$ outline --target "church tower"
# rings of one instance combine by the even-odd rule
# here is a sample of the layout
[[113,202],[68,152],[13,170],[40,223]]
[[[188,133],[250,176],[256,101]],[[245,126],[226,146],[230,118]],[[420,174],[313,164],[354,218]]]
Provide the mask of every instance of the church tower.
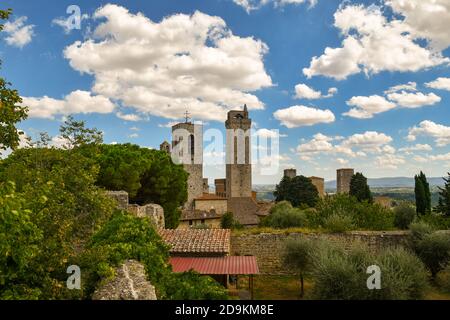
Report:
[[226,146],[226,182],[227,198],[252,198],[252,176],[251,153],[251,126],[252,122],[249,116],[247,106],[244,106],[244,111],[230,111],[225,124],[226,128],[227,141]]
[[203,126],[199,124],[195,124],[189,121],[189,117],[186,117],[186,122],[177,124],[172,127],[172,158],[176,164],[183,164],[184,169],[189,173],[188,182],[188,199],[183,209],[193,209],[194,203],[194,199],[203,196]]

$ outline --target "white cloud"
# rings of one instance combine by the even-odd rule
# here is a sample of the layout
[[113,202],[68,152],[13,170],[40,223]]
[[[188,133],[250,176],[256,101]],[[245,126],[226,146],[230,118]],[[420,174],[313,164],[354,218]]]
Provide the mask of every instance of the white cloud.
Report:
[[278,130],[271,130],[264,128],[260,128],[262,129],[258,129],[255,133],[256,136],[263,138],[272,139],[276,139],[282,137],[286,137],[286,135],[280,134]]
[[450,153],[446,153],[448,154],[442,154],[429,156],[428,158],[433,161],[450,161]]
[[366,97],[364,96],[356,96],[347,101],[347,105],[354,107],[344,114],[345,115],[354,118],[363,119],[367,119],[371,118],[376,114],[384,112],[392,109],[396,107],[394,103],[387,101],[384,97],[376,95]]
[[312,100],[315,99],[328,98],[332,97],[338,92],[337,88],[330,88],[327,95],[323,95],[322,92],[314,90],[314,89],[310,87],[305,84],[299,84],[295,86],[295,88],[296,93],[295,98],[300,99],[308,99]]
[[412,91],[416,91],[417,89],[417,83],[415,82],[408,82],[407,84],[403,84],[394,86],[385,91],[385,94],[393,93],[399,91],[403,90]]
[[425,85],[430,88],[445,90],[450,91],[450,78],[439,77],[434,81],[426,83]]
[[[355,134],[345,139],[338,144],[333,144],[332,141],[339,141],[341,140],[334,137],[330,137],[319,133],[313,136],[313,139],[307,142],[300,144],[295,151],[301,156],[311,160],[312,156],[321,154],[334,155],[345,155],[353,158],[360,157],[367,157],[367,152],[374,154],[394,154],[396,150],[388,144],[392,142],[392,138],[382,133],[374,132],[366,132],[362,134]],[[342,162],[343,164],[347,162]]]
[[121,119],[127,121],[134,122],[143,121],[144,119],[140,116],[136,114],[125,114],[121,112],[117,112],[119,113],[116,113],[116,116]]
[[62,100],[50,98],[46,96],[42,97],[23,97],[23,102],[22,104],[29,107],[29,118],[40,118],[53,119],[58,115],[65,115],[83,113],[83,114],[94,113],[110,113],[115,109],[115,105],[106,97],[99,95],[92,96],[90,92],[77,90],[72,92],[63,99]]
[[138,138],[139,136],[139,134],[135,133],[131,134],[127,137],[132,138]]
[[335,116],[331,110],[323,110],[315,108],[303,106],[294,106],[284,109],[279,109],[274,113],[274,117],[278,120],[285,126],[288,128],[292,128],[304,126],[310,126],[321,123],[331,123],[335,121]]
[[23,16],[18,18],[11,22],[5,22],[3,31],[9,35],[5,38],[6,44],[17,47],[22,48],[31,42],[34,35],[34,25],[27,25],[26,22],[28,18],[25,16]]
[[405,164],[406,162],[404,158],[403,157],[391,154],[385,154],[387,155],[378,156],[376,159],[376,164],[380,167],[391,169],[397,169],[399,165]]
[[405,152],[406,154],[410,154],[411,152],[418,151],[432,151],[432,147],[428,144],[417,144],[412,146],[401,148],[398,150],[401,152]]
[[425,136],[434,138],[437,146],[444,146],[450,144],[450,127],[444,125],[433,123],[435,122],[428,120],[420,122],[419,126],[416,126],[410,129],[407,139],[410,141],[415,141],[418,136]]
[[410,29],[410,31],[415,37],[429,39],[431,47],[436,50],[442,50],[450,46],[450,35],[449,31],[450,11],[450,2],[447,0],[386,0],[387,4],[397,13],[403,15],[404,19],[403,23],[407,25]]
[[159,124],[158,127],[163,128],[171,128],[175,125],[179,123],[179,121],[170,121],[164,124]]
[[434,93],[424,94],[420,92],[410,92],[402,91],[400,92],[394,92],[387,95],[388,99],[395,102],[400,106],[407,108],[418,108],[424,106],[428,106],[433,105],[440,102],[441,98]]
[[343,4],[334,15],[335,21],[334,26],[338,28],[344,37],[341,48],[326,48],[323,55],[312,59],[309,67],[303,69],[303,73],[309,78],[313,76],[321,75],[341,80],[345,79],[349,76],[363,71],[367,74],[374,74],[384,71],[414,72],[441,64],[450,62],[449,58],[444,58],[440,52],[419,45],[415,40],[423,37],[413,32],[412,27],[403,21],[394,19],[389,21],[383,14],[380,8],[374,5],[367,7],[363,5],[347,5]]
[[64,53],[70,64],[76,70],[93,75],[95,79],[93,91],[106,97],[119,100],[125,106],[134,108],[139,112],[172,119],[178,119],[183,115],[187,108],[193,117],[198,119],[224,121],[228,110],[241,107],[246,103],[251,110],[261,110],[265,106],[255,95],[247,93],[272,86],[272,80],[265,70],[263,59],[269,48],[262,41],[249,37],[244,38],[235,35],[228,29],[224,20],[216,16],[211,16],[197,11],[193,15],[177,14],[166,17],[161,22],[154,22],[140,13],[134,14],[119,5],[108,4],[96,11],[93,18],[105,20],[94,30],[92,38],[82,42],[78,41],[66,48]]
[[318,0],[233,0],[234,3],[240,6],[245,9],[248,14],[252,11],[259,9],[265,5],[272,3],[274,4],[274,7],[283,7],[283,6],[292,4],[296,5],[305,3],[309,3],[309,8],[310,8],[314,7],[317,3]]
[[[52,24],[55,25],[59,26],[62,28],[63,28],[65,34],[70,34],[73,29],[73,25],[71,19],[66,18],[68,17],[61,16],[63,17],[58,17],[52,20]],[[80,18],[80,23],[84,20],[90,19],[88,14],[82,14]]]

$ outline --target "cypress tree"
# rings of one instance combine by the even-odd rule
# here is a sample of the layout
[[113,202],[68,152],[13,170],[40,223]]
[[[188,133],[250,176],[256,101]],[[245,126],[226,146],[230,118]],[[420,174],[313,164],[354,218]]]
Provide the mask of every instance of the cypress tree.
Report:
[[425,175],[421,170],[420,174],[415,176],[415,191],[416,207],[416,211],[418,215],[423,215],[431,212],[431,194],[429,184]]
[[361,173],[357,173],[352,176],[352,178],[350,184],[350,190],[349,194],[352,196],[356,197],[360,202],[364,201],[368,201],[369,203],[373,203],[373,198],[369,187],[367,182],[367,178]]
[[450,173],[448,173],[448,177],[447,178],[443,178],[445,182],[445,186],[443,188],[439,187],[440,190],[439,195],[439,201],[437,206],[434,211],[436,211],[443,214],[448,217],[450,217]]

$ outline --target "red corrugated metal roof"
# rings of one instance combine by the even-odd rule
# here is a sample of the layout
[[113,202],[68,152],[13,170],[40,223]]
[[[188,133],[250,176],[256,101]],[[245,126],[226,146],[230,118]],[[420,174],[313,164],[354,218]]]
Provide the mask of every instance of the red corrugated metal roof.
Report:
[[193,270],[201,274],[208,275],[240,275],[259,274],[259,270],[255,256],[227,256],[225,257],[218,257],[204,258],[200,257],[196,258],[186,257],[171,257],[170,262],[174,272],[185,272],[191,270]]

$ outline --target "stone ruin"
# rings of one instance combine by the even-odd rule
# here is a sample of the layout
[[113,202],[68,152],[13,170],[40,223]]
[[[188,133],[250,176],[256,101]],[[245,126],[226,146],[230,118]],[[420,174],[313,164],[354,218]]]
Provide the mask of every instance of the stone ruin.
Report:
[[116,269],[116,274],[114,279],[105,281],[94,293],[92,300],[157,300],[155,289],[147,279],[144,266],[139,262],[133,260],[129,260]]
[[150,219],[158,229],[165,229],[165,224],[164,209],[160,205],[154,204],[148,204],[144,206],[140,206],[135,204],[129,204],[129,197],[127,192],[123,191],[107,191],[107,195],[112,199],[116,200],[118,209],[128,211],[134,214],[138,217],[149,217]]

